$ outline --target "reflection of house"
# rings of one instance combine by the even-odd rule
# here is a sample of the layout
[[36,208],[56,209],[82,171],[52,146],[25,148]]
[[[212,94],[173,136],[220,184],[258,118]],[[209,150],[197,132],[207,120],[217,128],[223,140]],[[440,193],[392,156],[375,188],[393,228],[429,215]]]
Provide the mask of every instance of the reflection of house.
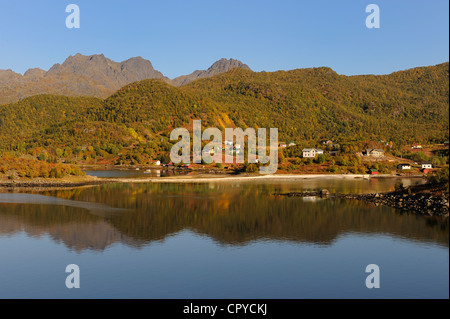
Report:
[[422,162],[421,164],[421,168],[424,169],[431,169],[432,167],[432,163],[428,162]]
[[231,145],[233,145],[233,141],[227,140],[225,141],[225,145],[233,146]]
[[399,169],[403,170],[407,170],[411,169],[411,165],[409,164],[400,164],[396,167]]
[[312,149],[303,149],[302,152],[304,158],[315,158],[317,155],[322,154],[323,154],[323,150],[319,149],[314,149],[314,148]]
[[366,156],[380,157],[384,155],[384,150],[380,149],[367,149],[365,153]]

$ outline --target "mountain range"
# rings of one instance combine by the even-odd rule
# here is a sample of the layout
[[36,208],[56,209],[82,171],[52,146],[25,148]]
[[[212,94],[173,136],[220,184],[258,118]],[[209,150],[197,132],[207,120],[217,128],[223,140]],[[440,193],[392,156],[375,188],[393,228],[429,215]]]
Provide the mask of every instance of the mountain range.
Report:
[[[176,127],[192,128],[192,119],[200,119],[204,127],[217,127],[223,131],[226,127],[257,128],[278,128],[280,141],[294,141],[299,148],[318,146],[321,140],[333,140],[342,145],[343,149],[357,151],[368,141],[392,141],[395,149],[413,143],[441,143],[449,138],[449,62],[433,66],[419,67],[386,75],[343,76],[326,67],[270,72],[254,72],[242,66],[208,78],[208,75],[224,70],[231,65],[239,65],[234,60],[220,61],[212,69],[193,73],[191,77],[199,79],[180,86],[171,85],[169,80],[153,69],[150,63],[138,58],[123,62],[120,66],[99,56],[89,58],[78,56],[70,59],[60,66],[55,66],[43,76],[44,80],[54,77],[75,77],[82,78],[89,74],[92,82],[113,86],[151,74],[159,78],[136,81],[126,85],[104,99],[91,96],[78,97],[50,94],[41,94],[28,97],[17,102],[0,105],[0,150],[11,150],[33,153],[47,149],[51,154],[58,148],[72,150],[94,148],[96,156],[101,157],[116,153],[123,148],[132,147],[122,160],[126,162],[144,156],[152,158],[169,150],[171,143],[169,139],[170,133]],[[103,65],[103,72],[89,69],[91,58],[101,60],[95,65]],[[24,77],[42,79],[43,71],[31,70]],[[7,70],[2,76],[18,77]],[[186,83],[187,78],[182,78],[178,84]],[[130,66],[141,65],[140,70]],[[71,76],[64,72],[78,73]],[[89,87],[88,82],[79,85]]]
[[54,94],[72,96],[89,96],[105,98],[124,86],[133,82],[148,79],[161,79],[174,86],[181,86],[198,79],[205,78],[229,71],[233,68],[241,68],[251,70],[248,66],[237,60],[231,59],[222,59],[216,62],[206,70],[197,70],[188,75],[181,76],[171,80],[160,72],[154,69],[151,62],[141,57],[134,57],[122,62],[115,62],[107,58],[103,54],[87,56],[79,54],[67,58],[62,64],[54,64],[47,72],[38,68],[29,69],[22,75],[9,70],[0,70],[0,104],[15,102],[29,96],[40,94]]

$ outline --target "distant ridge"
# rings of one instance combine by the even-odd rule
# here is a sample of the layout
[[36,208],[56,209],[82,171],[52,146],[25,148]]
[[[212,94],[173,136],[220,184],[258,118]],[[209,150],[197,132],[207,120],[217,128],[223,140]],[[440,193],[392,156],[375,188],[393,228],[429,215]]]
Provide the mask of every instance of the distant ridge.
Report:
[[108,88],[113,86],[119,88],[129,83],[145,79],[165,79],[161,72],[155,70],[152,65],[151,62],[140,57],[135,57],[119,63],[113,61],[107,58],[102,54],[99,55],[85,56],[81,54],[77,54],[67,58],[62,65],[56,64],[47,72],[46,76],[60,76],[66,74],[74,75],[88,78]]
[[159,79],[176,86],[184,85],[197,79],[209,77],[226,72],[234,68],[242,68],[250,70],[248,66],[237,60],[231,59],[222,59],[216,62],[209,68],[203,71],[196,71],[191,74],[171,80],[158,71],[154,69],[151,62],[141,57],[134,57],[121,62],[115,62],[107,58],[103,54],[86,56],[79,53],[73,56],[69,56],[62,64],[56,63],[47,72],[38,68],[30,69],[22,75],[10,70],[0,70],[0,104],[16,102],[26,97],[41,94],[54,94],[72,96],[89,96],[105,98],[124,86],[133,82],[149,79]]
[[172,80],[170,83],[176,86],[181,86],[189,83],[198,79],[210,77],[223,73],[227,72],[234,68],[240,68],[248,70],[252,70],[248,66],[240,61],[233,59],[227,59],[223,58],[215,62],[211,67],[206,70],[197,70],[190,74],[178,77]]

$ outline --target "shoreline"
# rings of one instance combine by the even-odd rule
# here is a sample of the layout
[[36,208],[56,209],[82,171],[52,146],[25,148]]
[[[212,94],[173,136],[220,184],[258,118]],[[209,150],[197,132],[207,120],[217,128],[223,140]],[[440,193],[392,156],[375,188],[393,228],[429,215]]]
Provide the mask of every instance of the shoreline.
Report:
[[366,179],[405,178],[425,178],[421,175],[407,176],[402,176],[387,174],[373,176],[366,174],[288,174],[263,175],[251,175],[243,174],[234,176],[230,175],[199,174],[188,176],[154,177],[148,178],[144,177],[138,178],[129,178],[125,177],[113,178],[101,178],[88,175],[82,178],[79,177],[75,178],[55,179],[45,179],[41,178],[33,179],[5,180],[0,180],[0,188],[66,188],[88,186],[93,186],[116,183],[200,183],[223,182],[239,182],[262,181],[286,181],[316,179]]

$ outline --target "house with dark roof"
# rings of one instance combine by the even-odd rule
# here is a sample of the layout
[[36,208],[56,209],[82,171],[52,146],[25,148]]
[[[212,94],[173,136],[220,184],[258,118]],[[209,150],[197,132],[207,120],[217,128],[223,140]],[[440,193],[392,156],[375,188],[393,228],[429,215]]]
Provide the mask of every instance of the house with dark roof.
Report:
[[325,152],[321,149],[310,148],[306,148],[302,150],[303,159],[304,158],[314,158],[318,155],[322,154]]

